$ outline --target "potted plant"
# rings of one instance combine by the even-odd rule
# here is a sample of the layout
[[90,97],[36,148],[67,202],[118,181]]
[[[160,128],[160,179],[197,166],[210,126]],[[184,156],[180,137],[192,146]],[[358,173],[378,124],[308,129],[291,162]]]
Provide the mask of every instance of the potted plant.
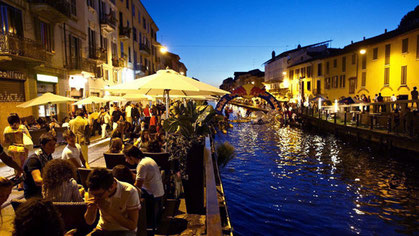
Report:
[[205,137],[211,134],[214,128],[216,114],[212,106],[197,106],[194,102],[188,102],[186,106],[182,104],[177,104],[172,107],[171,112],[172,116],[165,121],[163,127],[169,134],[167,138],[167,150],[170,154],[170,160],[175,160],[178,164],[185,195],[186,208],[188,213],[199,214],[204,213],[204,166],[203,157],[205,141]]

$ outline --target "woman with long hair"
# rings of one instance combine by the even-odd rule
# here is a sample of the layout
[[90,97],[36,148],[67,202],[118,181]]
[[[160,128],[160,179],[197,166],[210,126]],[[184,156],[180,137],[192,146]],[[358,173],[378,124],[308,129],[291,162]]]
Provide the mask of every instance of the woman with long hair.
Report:
[[69,161],[65,160],[58,159],[54,159],[47,163],[43,170],[42,177],[43,178],[42,193],[44,198],[56,202],[83,202],[82,195],[84,193],[83,189],[78,190],[80,189],[75,179],[76,177],[76,170],[74,166]]

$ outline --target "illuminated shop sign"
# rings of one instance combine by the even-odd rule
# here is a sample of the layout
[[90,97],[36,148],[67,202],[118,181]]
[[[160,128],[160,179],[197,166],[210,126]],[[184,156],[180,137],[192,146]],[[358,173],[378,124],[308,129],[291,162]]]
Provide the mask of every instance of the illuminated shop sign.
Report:
[[39,74],[37,74],[37,81],[43,82],[58,83],[58,77],[54,76]]

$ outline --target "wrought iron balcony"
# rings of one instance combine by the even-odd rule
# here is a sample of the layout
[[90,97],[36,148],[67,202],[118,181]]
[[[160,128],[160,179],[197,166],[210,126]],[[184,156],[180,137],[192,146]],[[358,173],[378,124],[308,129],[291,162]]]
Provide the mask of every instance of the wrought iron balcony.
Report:
[[113,12],[109,12],[111,13],[102,16],[100,20],[101,28],[103,32],[103,33],[107,34],[112,32],[115,30],[117,22],[117,20],[114,13]]
[[96,49],[92,48],[88,48],[89,54],[89,59],[96,60],[99,62],[107,62],[107,50],[103,48]]
[[119,35],[121,40],[126,40],[130,38],[131,32],[131,28],[129,27],[123,27],[123,26],[121,27],[120,25],[119,30]]
[[140,53],[147,54],[145,55],[150,55],[150,47],[149,49],[148,45],[144,44],[140,44]]
[[46,19],[52,23],[62,23],[71,18],[71,6],[68,1],[64,0],[27,0],[30,4],[30,8],[32,12],[33,12],[37,15],[41,16]]
[[7,55],[15,57],[22,60],[29,61],[36,61],[45,62],[49,61],[49,56],[48,58],[47,52],[43,45],[36,41],[18,36],[14,34],[0,34],[0,55]]
[[97,63],[96,63],[93,61],[86,58],[77,58],[74,60],[69,60],[68,64],[67,64],[66,68],[74,73],[78,73],[83,71],[92,73],[96,73],[97,71],[96,66],[97,68]]
[[119,58],[113,57],[112,60],[112,65],[115,67],[125,67],[126,61],[124,58]]

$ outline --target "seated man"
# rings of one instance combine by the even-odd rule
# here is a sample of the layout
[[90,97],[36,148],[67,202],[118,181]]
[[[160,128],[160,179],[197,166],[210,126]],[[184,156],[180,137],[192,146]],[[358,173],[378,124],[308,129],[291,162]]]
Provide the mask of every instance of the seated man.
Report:
[[99,209],[100,215],[99,221],[94,231],[88,235],[136,235],[139,209],[141,207],[138,193],[135,187],[127,183],[121,182],[115,179],[114,178],[111,172],[104,168],[99,168],[92,171],[89,175],[87,181],[87,185],[89,189],[85,200],[88,205],[86,212],[84,216],[87,224],[93,224],[96,219],[97,212]]
[[[154,230],[157,226],[159,217],[162,207],[161,201],[164,194],[164,189],[160,171],[158,165],[152,158],[144,156],[140,149],[133,145],[127,145],[124,150],[125,158],[128,163],[132,165],[137,164],[136,172],[137,171],[136,175],[135,186],[142,190],[142,197],[145,198],[147,203],[147,215],[153,219],[151,226],[152,226]],[[153,209],[150,212],[149,209]]]
[[85,160],[82,153],[80,145],[76,143],[76,137],[74,133],[70,130],[68,129],[64,131],[63,136],[67,143],[67,145],[63,150],[61,159],[66,160],[68,160],[77,168],[84,166],[84,167],[89,168],[88,164]]
[[45,133],[41,135],[40,140],[41,149],[38,150],[26,160],[23,166],[24,178],[24,197],[27,199],[33,197],[42,197],[42,184],[43,180],[41,174],[44,167],[48,161],[52,160],[52,154],[55,150],[55,147],[57,139],[50,133]]

